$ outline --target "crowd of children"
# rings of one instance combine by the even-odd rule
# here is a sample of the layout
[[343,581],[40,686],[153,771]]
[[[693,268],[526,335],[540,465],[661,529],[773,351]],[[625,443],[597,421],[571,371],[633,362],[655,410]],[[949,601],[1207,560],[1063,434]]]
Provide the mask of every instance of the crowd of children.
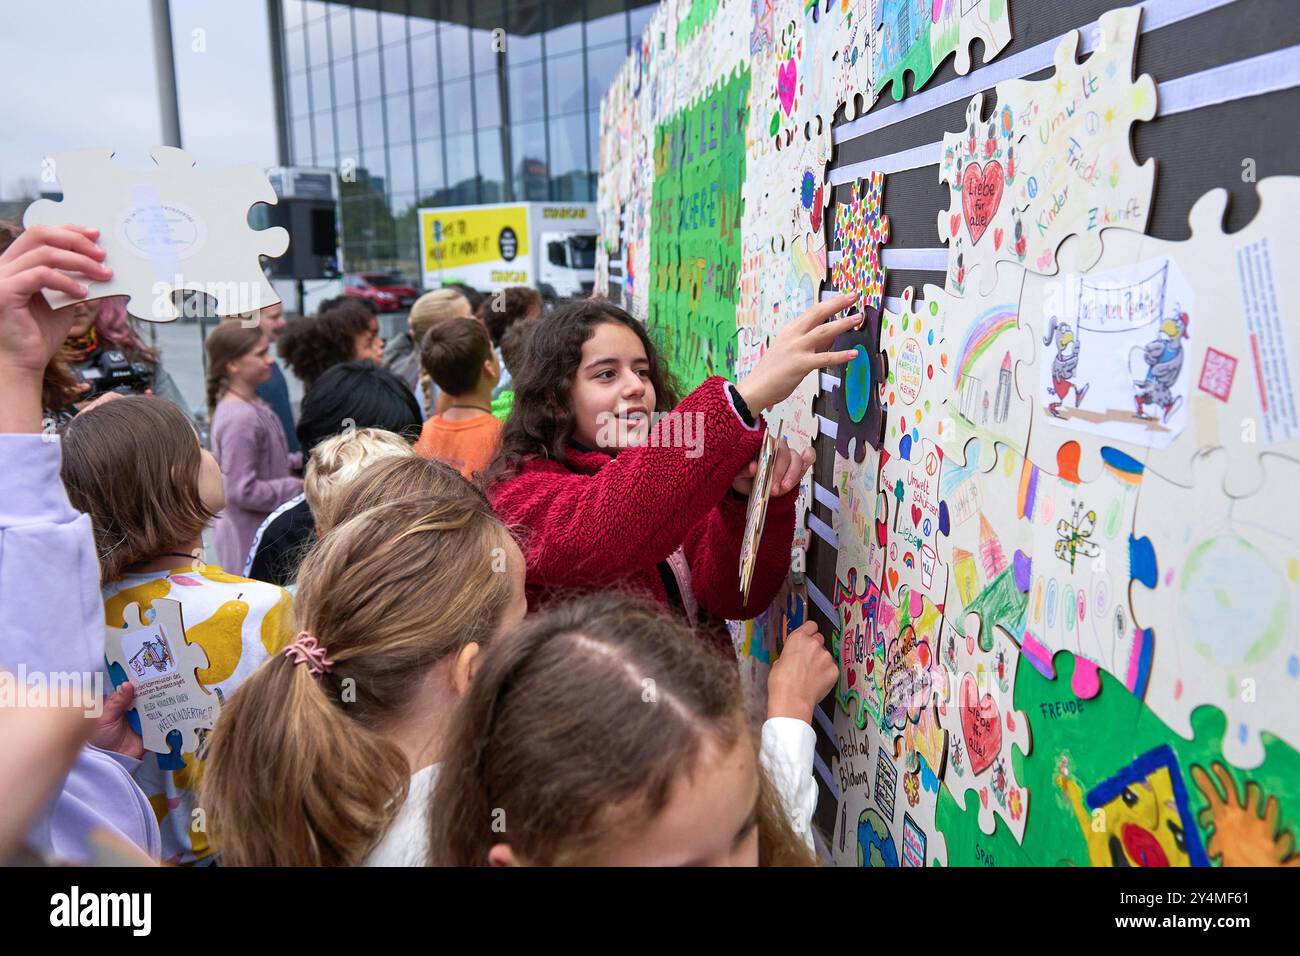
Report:
[[[788,323],[742,381],[712,377],[683,397],[641,322],[603,300],[565,302],[544,315],[535,292],[483,297],[435,291],[416,303],[397,361],[418,353],[420,376],[388,370],[375,316],[354,300],[337,301],[282,331],[279,310],[220,324],[207,338],[210,452],[183,411],[156,395],[117,398],[80,410],[51,438],[45,406],[48,366],[60,362],[77,307],[50,311],[43,289],[85,297],[84,281],[110,275],[94,230],[66,226],[29,229],[0,254],[0,449],[12,473],[0,525],[0,668],[106,674],[112,683],[96,719],[46,707],[23,738],[4,738],[0,767],[24,768],[58,754],[60,773],[34,772],[0,786],[25,823],[0,829],[0,853],[88,860],[95,831],[108,830],[146,860],[229,865],[799,865],[815,863],[812,709],[836,681],[836,666],[812,623],[791,631],[769,677],[767,721],[750,726],[726,621],[753,618],[774,600],[789,569],[796,487],[812,460],[780,442],[768,513],[747,598],[739,590],[739,556],[767,408],[788,396],[807,375],[852,358],[831,345],[857,318],[832,319],[854,300],[835,297]],[[161,598],[180,602],[187,638],[207,654],[197,680],[222,703],[216,724],[192,753],[173,730],[164,753],[146,751],[131,712],[133,686],[104,662],[105,628],[122,628],[132,603],[147,617]],[[306,386],[294,451],[274,400],[273,337],[279,355]],[[218,563],[204,561],[206,528],[211,527]],[[510,391],[504,423],[493,408]]]

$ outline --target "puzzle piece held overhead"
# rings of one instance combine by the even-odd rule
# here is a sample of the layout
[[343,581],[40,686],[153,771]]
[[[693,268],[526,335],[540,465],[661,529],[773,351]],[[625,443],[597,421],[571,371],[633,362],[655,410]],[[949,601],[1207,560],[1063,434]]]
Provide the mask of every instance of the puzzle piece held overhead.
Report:
[[[125,294],[129,314],[149,321],[170,321],[179,317],[171,296],[180,289],[201,292],[216,300],[217,316],[244,315],[280,301],[263,272],[258,256],[280,257],[288,247],[290,234],[280,227],[254,231],[247,223],[248,210],[256,203],[277,203],[276,195],[264,173],[252,165],[216,170],[195,170],[193,159],[183,150],[158,145],[151,152],[157,168],[137,171],[113,162],[110,150],[74,150],[54,156],[56,174],[64,195],[63,201],[39,200],[26,209],[24,226],[72,223],[97,228],[114,277],[105,282],[88,282],[89,300]],[[56,309],[78,301],[62,293],[45,291],[46,301]]]

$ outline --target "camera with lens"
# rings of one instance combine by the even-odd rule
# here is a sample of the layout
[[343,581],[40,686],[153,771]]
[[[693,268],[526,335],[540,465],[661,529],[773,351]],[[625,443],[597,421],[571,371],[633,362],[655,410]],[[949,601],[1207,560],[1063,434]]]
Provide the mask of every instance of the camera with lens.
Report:
[[147,363],[129,360],[121,350],[107,349],[98,353],[89,364],[77,371],[80,382],[90,384],[90,389],[81,396],[81,400],[89,400],[110,391],[125,395],[143,394],[153,386],[154,372]]

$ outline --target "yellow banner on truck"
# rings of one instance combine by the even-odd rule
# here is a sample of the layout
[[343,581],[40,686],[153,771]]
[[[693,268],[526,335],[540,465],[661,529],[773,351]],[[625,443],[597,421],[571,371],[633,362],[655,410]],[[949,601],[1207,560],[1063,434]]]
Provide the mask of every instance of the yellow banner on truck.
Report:
[[562,296],[577,294],[589,285],[581,253],[570,248],[575,240],[584,247],[589,240],[572,237],[595,235],[594,204],[524,202],[420,209],[418,213],[424,288],[432,289],[458,281],[487,292],[517,285],[530,286]]
[[433,273],[491,262],[508,263],[518,258],[526,259],[528,254],[528,204],[449,207],[441,209],[420,211],[425,273]]

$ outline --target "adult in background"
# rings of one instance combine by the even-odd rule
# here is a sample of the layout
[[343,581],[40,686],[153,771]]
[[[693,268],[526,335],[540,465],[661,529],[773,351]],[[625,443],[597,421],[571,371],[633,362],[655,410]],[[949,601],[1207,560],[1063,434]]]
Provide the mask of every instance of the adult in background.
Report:
[[459,293],[466,299],[469,304],[472,314],[477,313],[477,311],[486,297],[484,294],[473,287],[461,282],[452,282],[444,284],[444,288],[450,289]]
[[[326,371],[304,397],[297,432],[304,454],[309,456],[324,442],[348,430],[373,429],[394,433],[410,443],[420,436],[422,418],[413,394],[398,377],[366,360],[342,363]],[[286,501],[266,518],[255,534],[242,572],[245,576],[287,587],[296,581],[298,564],[315,539],[316,522],[305,492]]]
[[63,356],[76,379],[84,381],[87,371],[101,366],[106,352],[119,351],[128,362],[144,364],[150,372],[147,388],[156,396],[172,402],[183,411],[191,423],[195,422],[194,410],[163,365],[158,351],[145,345],[138,335],[126,308],[126,296],[115,296],[91,302],[78,303],[68,307],[74,311],[72,333],[64,343]]
[[[257,388],[257,395],[270,406],[280,420],[290,453],[296,453],[300,451],[286,378],[278,362],[272,362],[271,377]],[[274,347],[287,326],[282,304],[277,302],[260,310],[259,319],[261,329],[267,336]]]

